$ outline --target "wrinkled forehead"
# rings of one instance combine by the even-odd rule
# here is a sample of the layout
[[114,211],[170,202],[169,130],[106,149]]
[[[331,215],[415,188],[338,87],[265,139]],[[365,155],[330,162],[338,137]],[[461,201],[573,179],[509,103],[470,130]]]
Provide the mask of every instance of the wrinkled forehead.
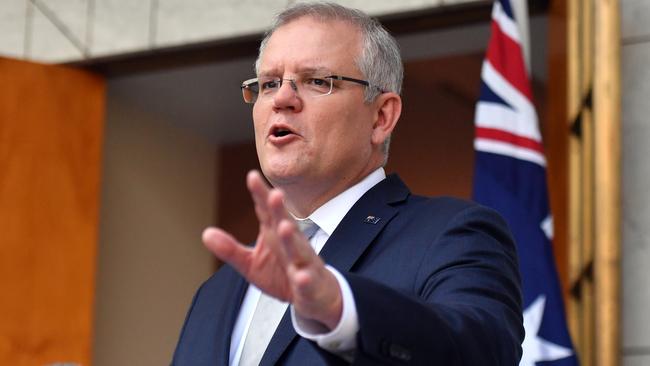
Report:
[[329,72],[358,71],[357,62],[361,54],[362,47],[362,35],[359,27],[347,21],[336,19],[323,19],[310,16],[303,16],[285,23],[277,28],[264,43],[256,67],[258,75],[283,73],[289,70],[293,72],[309,72],[318,71]]

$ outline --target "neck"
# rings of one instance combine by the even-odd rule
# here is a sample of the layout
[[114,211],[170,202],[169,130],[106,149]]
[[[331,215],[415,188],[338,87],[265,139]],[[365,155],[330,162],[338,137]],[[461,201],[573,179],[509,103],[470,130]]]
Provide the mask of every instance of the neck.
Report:
[[285,197],[285,205],[289,211],[295,216],[301,218],[306,218],[317,209],[341,193],[358,183],[379,167],[379,166],[362,171],[358,174],[349,176],[337,177],[335,181],[331,182],[325,182],[321,180],[322,184],[316,184],[313,182],[296,182],[288,184],[273,185],[283,190]]

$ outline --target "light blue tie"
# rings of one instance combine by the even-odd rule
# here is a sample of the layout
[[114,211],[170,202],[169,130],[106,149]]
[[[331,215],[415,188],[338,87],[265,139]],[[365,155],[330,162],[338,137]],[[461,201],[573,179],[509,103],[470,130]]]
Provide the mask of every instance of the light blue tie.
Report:
[[306,218],[307,219],[297,219],[296,222],[299,229],[307,238],[309,240],[312,238],[319,229],[319,226],[310,219]]
[[[244,344],[239,364],[241,366],[258,366],[269,343],[286,310],[288,303],[276,299],[262,292],[253,315]],[[318,225],[309,219],[297,219],[296,222],[299,228],[309,240],[319,229]]]

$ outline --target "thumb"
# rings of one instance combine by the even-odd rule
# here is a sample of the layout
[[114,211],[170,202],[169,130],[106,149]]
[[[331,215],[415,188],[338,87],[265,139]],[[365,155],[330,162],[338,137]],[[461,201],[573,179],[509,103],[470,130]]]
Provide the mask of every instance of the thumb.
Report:
[[217,257],[221,260],[231,265],[239,272],[243,274],[247,272],[251,250],[240,243],[230,234],[218,228],[211,227],[204,229],[202,236],[202,240],[205,247]]

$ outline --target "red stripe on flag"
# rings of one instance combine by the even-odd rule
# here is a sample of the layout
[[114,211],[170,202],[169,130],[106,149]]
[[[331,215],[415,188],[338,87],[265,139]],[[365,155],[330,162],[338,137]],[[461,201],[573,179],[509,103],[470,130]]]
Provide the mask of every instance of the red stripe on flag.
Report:
[[487,52],[487,58],[493,67],[507,80],[517,89],[530,100],[532,101],[532,95],[526,69],[524,64],[522,52],[520,45],[502,32],[496,21],[492,21],[491,27],[492,31]]
[[542,144],[538,141],[528,138],[513,134],[502,130],[489,128],[476,127],[476,138],[481,138],[495,140],[507,143],[539,152],[541,154],[543,154],[543,148]]

